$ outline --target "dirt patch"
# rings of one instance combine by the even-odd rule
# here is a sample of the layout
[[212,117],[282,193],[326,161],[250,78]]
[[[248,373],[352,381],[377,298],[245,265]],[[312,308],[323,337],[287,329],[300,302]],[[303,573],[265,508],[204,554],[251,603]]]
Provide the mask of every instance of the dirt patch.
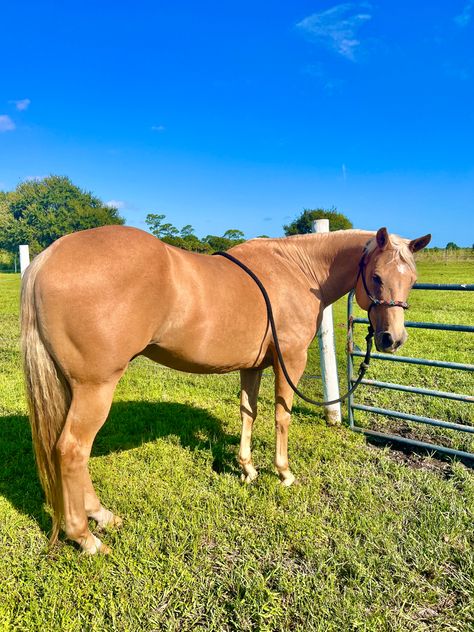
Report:
[[[416,470],[422,470],[435,472],[446,478],[450,478],[452,474],[451,460],[443,460],[443,458],[434,458],[426,454],[426,450],[413,448],[392,442],[387,442],[390,446],[390,451],[385,453],[390,459],[398,463],[409,467]],[[375,450],[380,449],[381,442],[377,441],[375,442],[368,438],[368,448]]]

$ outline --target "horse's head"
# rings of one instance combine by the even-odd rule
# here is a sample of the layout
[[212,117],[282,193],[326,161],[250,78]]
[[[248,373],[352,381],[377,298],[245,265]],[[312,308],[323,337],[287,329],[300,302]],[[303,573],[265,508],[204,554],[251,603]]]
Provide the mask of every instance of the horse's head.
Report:
[[431,235],[427,235],[411,241],[403,239],[395,235],[389,236],[386,228],[380,228],[375,237],[368,242],[360,266],[360,272],[356,287],[356,300],[360,307],[368,311],[370,321],[374,329],[376,346],[379,351],[393,353],[406,341],[407,335],[404,325],[404,310],[407,306],[407,298],[409,292],[416,280],[416,271],[413,253],[423,249],[430,241]]

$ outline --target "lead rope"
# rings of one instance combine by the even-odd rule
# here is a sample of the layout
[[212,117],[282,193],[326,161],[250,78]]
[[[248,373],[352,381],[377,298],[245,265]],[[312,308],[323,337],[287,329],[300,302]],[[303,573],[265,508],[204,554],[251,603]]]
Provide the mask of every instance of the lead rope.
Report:
[[[279,362],[286,380],[291,388],[300,398],[309,403],[318,406],[324,406],[339,403],[349,397],[356,389],[359,385],[369,367],[370,361],[370,356],[374,331],[369,319],[368,333],[365,339],[367,344],[366,353],[364,359],[359,368],[358,376],[352,387],[342,396],[338,399],[327,401],[319,401],[311,399],[298,389],[289,376],[280,347],[275,324],[271,303],[266,290],[262,283],[252,270],[239,260],[226,252],[219,251],[212,254],[224,257],[234,263],[244,271],[252,278],[259,288],[262,294],[266,304],[268,317]],[[362,271],[362,259],[361,261],[356,283]],[[373,301],[371,307],[375,304]]]

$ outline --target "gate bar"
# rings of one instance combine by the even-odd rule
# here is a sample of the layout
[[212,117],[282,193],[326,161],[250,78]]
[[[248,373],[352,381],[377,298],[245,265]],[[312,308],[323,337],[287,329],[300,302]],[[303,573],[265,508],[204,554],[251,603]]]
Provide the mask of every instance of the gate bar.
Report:
[[474,284],[440,284],[420,283],[416,283],[413,287],[413,289],[430,290],[440,290],[463,291],[474,291]]
[[[382,388],[407,392],[424,395],[433,396],[459,401],[468,402],[474,402],[474,396],[427,389],[392,383],[368,379],[361,379],[360,384]],[[356,381],[353,377],[350,382],[355,383]]]
[[470,433],[474,433],[474,426],[470,426],[434,419],[427,417],[410,414],[382,408],[359,404],[352,404],[352,408],[359,410],[388,416],[410,421],[420,422],[429,425]]
[[[457,325],[438,323],[421,322],[413,321],[405,321],[404,326],[406,327],[427,329],[438,330],[453,331],[462,332],[474,332],[474,326],[464,325]],[[369,322],[367,318],[353,318],[353,323],[368,324]]]
[[[474,365],[451,362],[414,358],[403,356],[395,356],[387,354],[373,353],[371,355],[371,359],[378,359],[396,362],[402,362],[419,365],[440,367],[461,370],[470,371],[474,371]],[[350,353],[354,356],[365,357],[365,352],[355,349]]]

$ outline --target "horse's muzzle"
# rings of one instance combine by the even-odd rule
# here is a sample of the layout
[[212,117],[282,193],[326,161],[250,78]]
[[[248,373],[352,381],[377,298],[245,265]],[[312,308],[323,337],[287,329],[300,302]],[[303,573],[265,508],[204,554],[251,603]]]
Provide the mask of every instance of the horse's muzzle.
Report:
[[399,347],[401,347],[405,342],[407,338],[406,332],[404,330],[401,337],[397,339],[394,339],[391,333],[387,331],[377,332],[375,336],[375,343],[376,347],[379,352],[390,353],[395,353]]

